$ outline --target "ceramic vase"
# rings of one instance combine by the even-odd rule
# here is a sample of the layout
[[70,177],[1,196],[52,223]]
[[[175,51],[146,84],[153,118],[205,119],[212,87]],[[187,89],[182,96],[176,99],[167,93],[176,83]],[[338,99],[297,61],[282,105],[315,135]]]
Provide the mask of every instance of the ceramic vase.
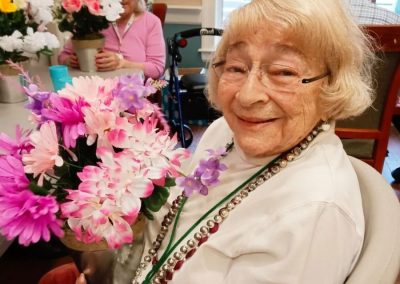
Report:
[[[19,73],[21,72],[12,68],[7,64],[0,64],[0,72],[2,75],[0,78],[0,103],[16,103],[21,102],[27,100],[27,96],[24,93],[22,87],[25,83],[23,77]],[[28,64],[27,62],[22,64],[26,71]]]
[[[121,277],[119,274],[122,265],[120,253],[126,254],[125,263],[131,263],[133,261],[138,263],[143,253],[144,245],[144,238],[145,218],[140,215],[140,216],[136,222],[132,227],[134,238],[134,243],[117,250],[109,249],[107,244],[104,240],[98,243],[87,244],[76,240],[74,233],[70,230],[65,230],[65,234],[61,241],[67,248],[69,253],[73,259],[79,271],[85,274],[86,282],[89,284],[109,284],[118,283],[120,282],[113,279]],[[126,253],[129,248],[129,252],[127,255]],[[127,271],[123,271],[125,275]],[[118,274],[115,273],[117,270]]]
[[104,44],[104,37],[99,38],[91,39],[72,39],[72,43],[75,53],[77,54],[80,70],[86,72],[96,72],[96,68],[95,57],[98,51],[103,48]]

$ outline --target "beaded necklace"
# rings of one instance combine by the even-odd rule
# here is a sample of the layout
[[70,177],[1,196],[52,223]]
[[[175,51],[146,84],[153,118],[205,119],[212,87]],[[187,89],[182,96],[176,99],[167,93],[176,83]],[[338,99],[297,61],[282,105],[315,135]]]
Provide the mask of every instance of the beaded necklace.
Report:
[[[132,284],[139,284],[138,279],[150,263],[154,264],[142,284],[164,284],[171,280],[175,271],[179,270],[184,263],[184,261],[189,259],[203,243],[207,241],[210,236],[218,231],[221,224],[229,217],[229,213],[233,210],[252,192],[259,186],[283,169],[307,148],[310,142],[321,132],[329,129],[329,124],[325,122],[315,127],[302,141],[291,149],[283,153],[264,166],[244,182],[217,203],[196,221],[182,236],[179,240],[173,243],[179,218],[187,198],[184,194],[179,195],[172,203],[172,205],[162,222],[160,231],[148,252],[140,263],[135,273]],[[164,252],[158,261],[157,258],[157,253],[173,221],[174,221],[170,239]],[[186,243],[180,246],[179,250],[175,251],[178,247],[197,226],[205,221],[206,226],[201,226],[198,231],[193,234],[193,237],[188,239]],[[211,213],[219,208],[218,212],[214,216],[210,217]]]

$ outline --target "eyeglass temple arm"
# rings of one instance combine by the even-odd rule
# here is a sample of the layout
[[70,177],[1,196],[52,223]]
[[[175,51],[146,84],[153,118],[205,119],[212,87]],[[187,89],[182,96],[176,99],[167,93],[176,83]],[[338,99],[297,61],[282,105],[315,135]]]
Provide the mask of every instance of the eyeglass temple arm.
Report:
[[302,79],[301,82],[301,83],[305,84],[313,82],[321,79],[325,77],[330,75],[330,73],[328,72],[323,74],[322,74],[318,76],[306,79]]

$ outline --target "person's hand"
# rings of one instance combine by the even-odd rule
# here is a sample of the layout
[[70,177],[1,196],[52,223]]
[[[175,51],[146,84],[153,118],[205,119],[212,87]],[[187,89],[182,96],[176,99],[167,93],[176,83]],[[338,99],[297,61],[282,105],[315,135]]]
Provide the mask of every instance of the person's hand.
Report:
[[97,70],[100,71],[109,71],[114,70],[120,68],[120,59],[117,55],[116,53],[104,50],[100,50],[96,55],[96,62]]
[[85,276],[82,272],[77,279],[75,283],[76,284],[87,284],[85,277]]
[[67,65],[73,68],[79,68],[79,64],[77,56],[75,53],[72,53],[67,60]]

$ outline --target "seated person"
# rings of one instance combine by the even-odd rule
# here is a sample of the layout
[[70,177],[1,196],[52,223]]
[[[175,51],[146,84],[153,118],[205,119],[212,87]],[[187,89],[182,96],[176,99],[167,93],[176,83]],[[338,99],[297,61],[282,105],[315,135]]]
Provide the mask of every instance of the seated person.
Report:
[[[366,37],[340,1],[300,0],[254,0],[231,14],[209,71],[208,95],[212,104],[222,111],[223,116],[211,124],[201,139],[187,171],[189,177],[176,181],[184,190],[172,189],[168,204],[157,213],[145,232],[145,249],[139,265],[126,267],[116,274],[129,280],[120,283],[253,283],[300,283],[305,284],[344,283],[357,263],[363,245],[365,226],[360,190],[356,174],[340,140],[334,133],[334,120],[361,114],[372,102],[371,64],[375,61],[375,56]],[[82,274],[75,283],[86,283]]]
[[[187,170],[190,175],[186,182],[178,182],[184,189],[184,197],[179,190],[171,192],[169,207],[162,208],[154,221],[149,223],[143,256],[136,272],[132,273],[132,283],[287,283],[319,284],[324,283],[344,283],[356,264],[362,250],[365,225],[358,179],[340,140],[334,133],[334,120],[360,114],[371,104],[372,96],[370,64],[376,59],[368,40],[344,6],[343,1],[297,0],[254,0],[230,15],[208,74],[208,96],[213,105],[222,111],[223,117],[211,124],[202,137]],[[225,146],[227,153],[222,154],[216,150]],[[210,155],[208,148],[216,151]]]
[[[158,17],[151,13],[146,11],[144,0],[122,0],[124,12],[118,20],[102,32],[105,38],[105,45],[103,50],[99,51],[96,57],[96,65],[98,71],[109,71],[121,68],[135,68],[143,71],[146,77],[157,78],[161,77],[164,71],[165,63],[165,45],[161,23]],[[79,68],[77,57],[73,50],[71,41],[68,41],[59,56],[59,63],[68,65],[74,68]]]

